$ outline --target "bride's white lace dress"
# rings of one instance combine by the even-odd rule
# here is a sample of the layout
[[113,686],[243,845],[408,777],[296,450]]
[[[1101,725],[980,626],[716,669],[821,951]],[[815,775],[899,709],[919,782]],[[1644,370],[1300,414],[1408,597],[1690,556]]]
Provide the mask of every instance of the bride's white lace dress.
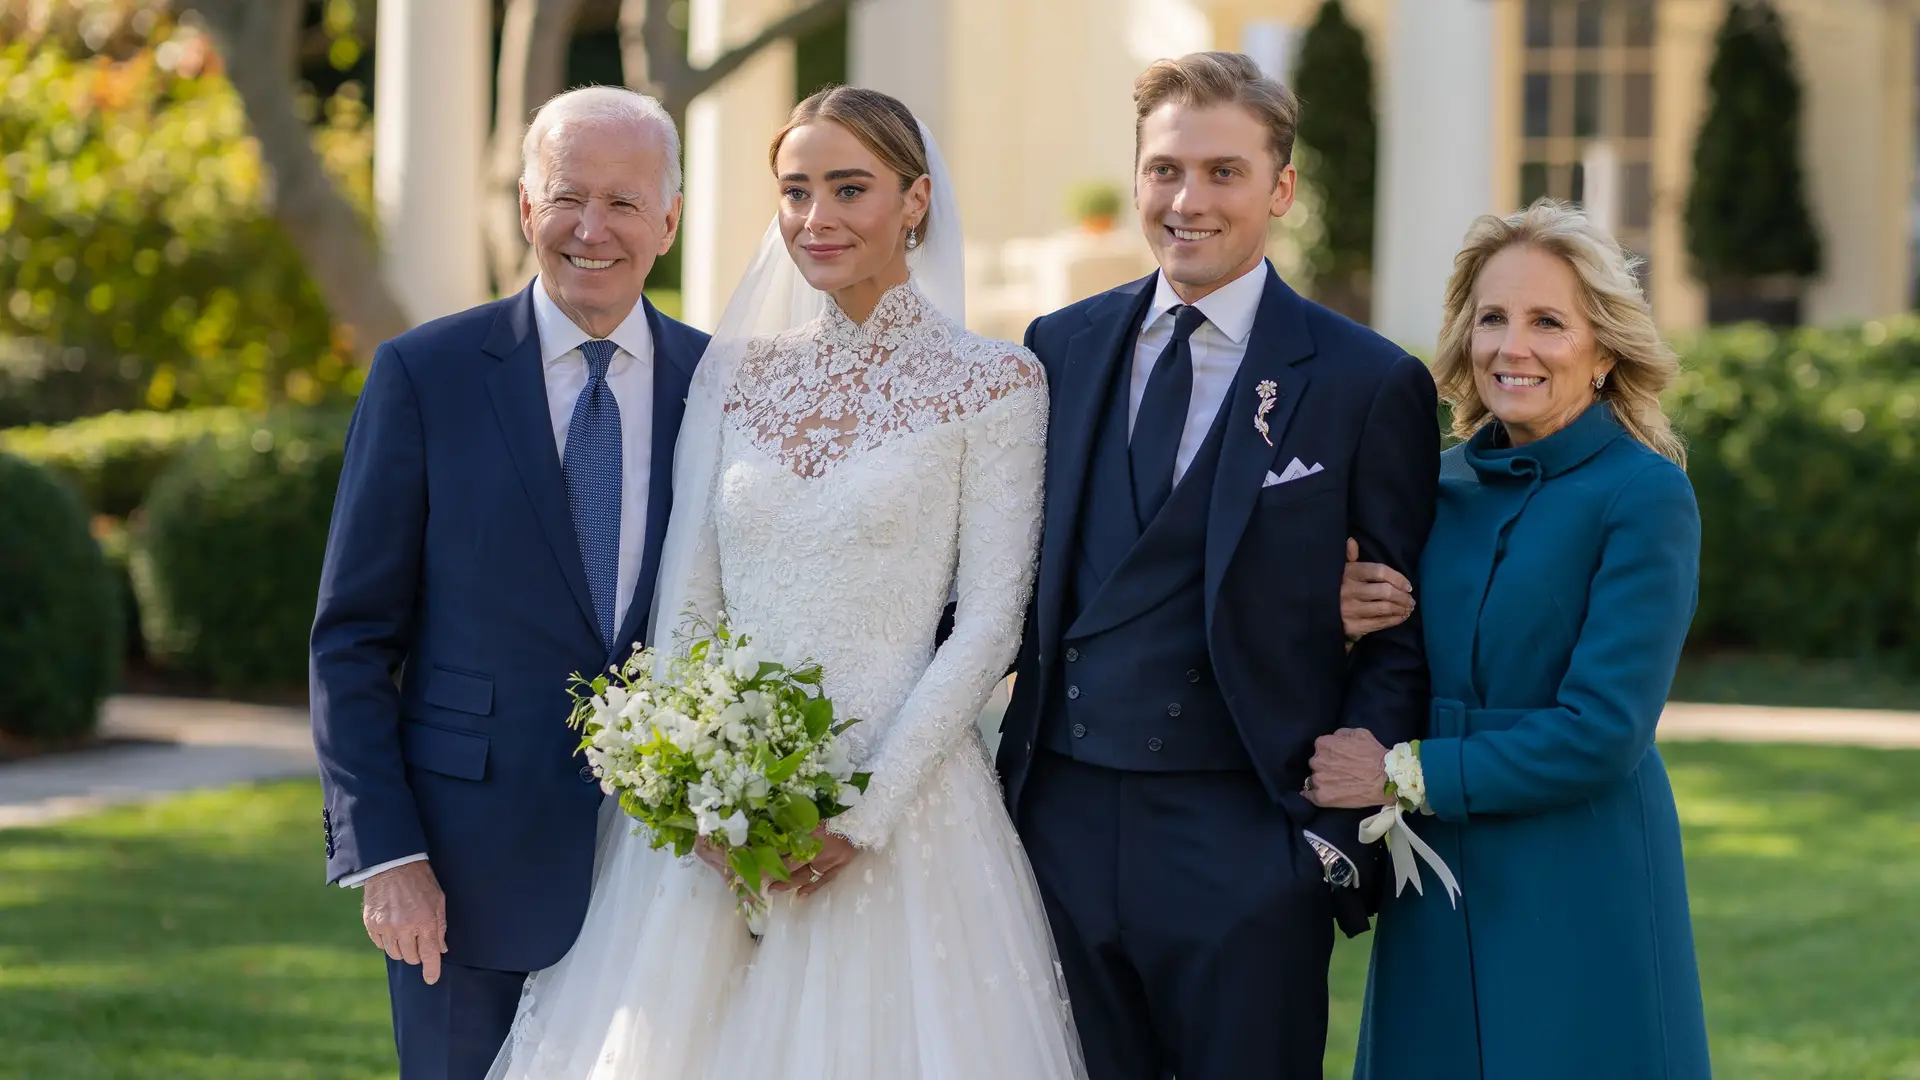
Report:
[[[753,342],[727,395],[719,464],[695,592],[704,615],[721,612],[768,647],[818,659],[838,714],[864,720],[848,734],[871,781],[864,803],[828,826],[863,850],[835,881],[808,899],[776,898],[763,939],[752,940],[715,872],[649,849],[616,812],[604,817],[593,898],[576,946],[558,965],[534,976],[491,1080],[1061,1080],[1085,1075],[1043,910],[974,720],[1013,658],[1032,581],[1039,530],[1047,403],[1043,372],[1029,352],[966,333],[908,284],[888,291],[866,323],[856,326],[835,307],[803,330]],[[935,635],[946,602],[958,593],[953,633],[936,652]]]

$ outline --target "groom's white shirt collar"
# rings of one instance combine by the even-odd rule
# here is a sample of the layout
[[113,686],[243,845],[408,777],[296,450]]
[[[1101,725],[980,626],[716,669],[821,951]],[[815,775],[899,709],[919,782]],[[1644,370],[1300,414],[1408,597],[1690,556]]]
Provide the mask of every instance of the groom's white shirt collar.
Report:
[[[546,289],[543,280],[536,276],[532,284],[535,321],[540,341],[543,364],[553,364],[579,348],[592,337],[560,309]],[[622,351],[640,362],[650,364],[653,357],[653,344],[644,301],[637,300],[631,312],[608,337]]]
[[[1243,346],[1256,318],[1268,275],[1268,262],[1263,259],[1256,267],[1204,297],[1195,305],[1203,314],[1210,325],[1237,346]],[[1184,304],[1162,270],[1156,276],[1156,291],[1143,326],[1151,326],[1171,309]]]

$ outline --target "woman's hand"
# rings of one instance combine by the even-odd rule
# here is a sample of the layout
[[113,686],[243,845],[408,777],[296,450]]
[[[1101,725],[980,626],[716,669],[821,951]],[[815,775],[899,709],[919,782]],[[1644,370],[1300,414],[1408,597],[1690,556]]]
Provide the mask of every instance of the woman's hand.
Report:
[[1344,728],[1316,739],[1315,752],[1310,761],[1311,774],[1302,793],[1312,804],[1325,808],[1376,808],[1387,804],[1385,763],[1386,750],[1370,731],[1356,728]]
[[859,853],[859,849],[843,838],[821,826],[812,835],[823,844],[822,852],[809,863],[792,869],[793,881],[789,884],[776,883],[773,888],[777,891],[797,889],[800,897],[810,896],[833,880]]
[[698,837],[695,842],[693,851],[698,859],[721,875],[723,880],[729,884],[733,881],[734,875],[725,852],[711,844],[706,837]]
[[1344,632],[1351,642],[1367,634],[1389,629],[1400,624],[1410,617],[1416,605],[1410,581],[1390,567],[1381,564],[1358,562],[1358,544],[1351,537],[1347,541],[1347,561],[1341,585],[1341,612]]

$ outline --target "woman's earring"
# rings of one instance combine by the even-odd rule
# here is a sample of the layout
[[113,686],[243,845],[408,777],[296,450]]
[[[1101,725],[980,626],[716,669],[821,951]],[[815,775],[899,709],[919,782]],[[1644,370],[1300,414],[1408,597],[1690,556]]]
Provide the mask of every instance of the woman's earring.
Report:
[[907,234],[906,241],[906,249],[913,250],[917,248],[919,244],[919,240],[917,228],[910,228]]
[[1607,377],[1606,373],[1602,373],[1593,380],[1593,386],[1596,391],[1600,391],[1604,389]]

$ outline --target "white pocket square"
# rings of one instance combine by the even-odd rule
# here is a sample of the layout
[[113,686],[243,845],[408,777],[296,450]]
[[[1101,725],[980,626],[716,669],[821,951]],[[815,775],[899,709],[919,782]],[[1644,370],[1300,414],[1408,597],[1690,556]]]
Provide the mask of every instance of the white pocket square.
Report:
[[1310,467],[1303,464],[1298,458],[1294,458],[1278,476],[1271,471],[1266,472],[1262,487],[1269,487],[1297,480],[1323,471],[1323,466],[1317,462]]

